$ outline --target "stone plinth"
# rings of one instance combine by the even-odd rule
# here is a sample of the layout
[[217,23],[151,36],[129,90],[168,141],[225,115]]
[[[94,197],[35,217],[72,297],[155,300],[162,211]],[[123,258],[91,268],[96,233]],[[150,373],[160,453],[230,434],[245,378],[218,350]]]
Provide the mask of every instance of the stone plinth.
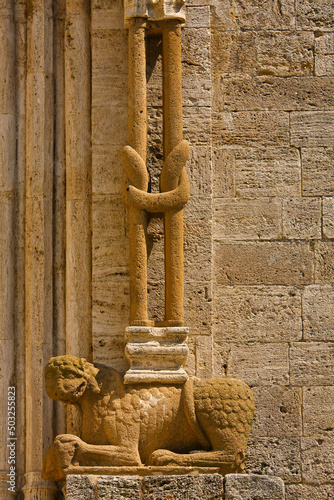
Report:
[[263,476],[252,474],[248,475],[244,474],[227,474],[225,477],[225,495],[224,500],[285,500],[285,494],[284,483],[282,479],[278,477],[268,476]]
[[149,383],[153,382],[179,384],[183,383],[187,380],[188,376],[183,367],[184,367],[188,353],[188,348],[186,341],[189,329],[185,327],[159,327],[131,326],[126,329],[126,340],[127,342],[125,352],[130,365],[129,369],[126,373],[124,379],[124,383]]
[[66,481],[66,500],[103,500],[107,498],[115,500],[199,500],[254,500],[285,500],[284,484],[281,478],[270,476],[238,474],[229,474],[224,477],[218,474],[189,474],[185,475],[132,476],[84,475],[68,475]]

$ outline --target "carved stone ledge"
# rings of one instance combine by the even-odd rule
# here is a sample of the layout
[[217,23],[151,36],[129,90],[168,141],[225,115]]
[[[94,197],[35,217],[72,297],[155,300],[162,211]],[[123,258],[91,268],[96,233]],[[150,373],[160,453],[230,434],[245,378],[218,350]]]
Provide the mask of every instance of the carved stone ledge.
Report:
[[146,18],[150,21],[159,21],[171,19],[176,19],[185,22],[185,0],[124,0],[125,27],[127,27],[131,18],[138,17],[142,17]]
[[179,384],[183,383],[189,378],[184,368],[188,353],[188,348],[186,341],[189,329],[185,327],[154,327],[132,326],[127,328],[125,333],[127,342],[125,352],[130,365],[129,369],[124,376],[124,383],[128,384],[137,383],[146,383],[155,382]]

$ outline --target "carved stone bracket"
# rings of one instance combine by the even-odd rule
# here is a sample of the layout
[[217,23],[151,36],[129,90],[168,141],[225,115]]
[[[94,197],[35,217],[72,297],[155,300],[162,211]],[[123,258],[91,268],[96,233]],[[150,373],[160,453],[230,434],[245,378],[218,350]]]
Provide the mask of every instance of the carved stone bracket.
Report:
[[185,22],[185,0],[125,0],[124,3],[125,27],[129,27],[129,22],[132,18],[143,17],[151,21],[159,21],[172,19],[176,19]]

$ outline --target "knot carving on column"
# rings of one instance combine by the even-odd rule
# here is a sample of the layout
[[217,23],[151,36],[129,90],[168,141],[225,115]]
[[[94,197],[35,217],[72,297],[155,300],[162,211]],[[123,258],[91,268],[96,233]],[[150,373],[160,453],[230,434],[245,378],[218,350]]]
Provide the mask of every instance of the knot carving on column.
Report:
[[188,177],[185,166],[189,156],[189,143],[183,139],[170,153],[163,165],[160,178],[161,189],[161,193],[149,193],[145,190],[138,187],[146,183],[147,172],[145,163],[137,152],[130,146],[124,147],[122,153],[122,160],[126,175],[123,192],[124,200],[130,210],[134,207],[152,213],[164,213],[169,210],[174,209],[181,209],[188,201],[190,194],[190,189]]

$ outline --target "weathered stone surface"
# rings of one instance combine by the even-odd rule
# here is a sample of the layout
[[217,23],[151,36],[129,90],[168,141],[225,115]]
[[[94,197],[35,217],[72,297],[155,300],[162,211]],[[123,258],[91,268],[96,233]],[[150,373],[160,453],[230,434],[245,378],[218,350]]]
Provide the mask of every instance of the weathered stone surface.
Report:
[[334,33],[325,33],[315,39],[315,69],[316,75],[322,76],[327,75],[334,75]]
[[289,381],[289,371],[288,344],[280,343],[237,343],[239,344],[226,343],[221,340],[221,334],[216,329],[214,340],[214,353],[215,375],[222,376],[228,374],[228,376],[239,379],[244,381],[252,387],[260,386],[287,385]]
[[247,198],[256,198],[264,196],[295,196],[300,194],[301,178],[300,156],[298,151],[294,149],[269,147],[265,148],[261,145],[260,148],[236,148],[232,151],[234,155],[235,183],[236,196]]
[[333,80],[331,77],[316,78],[312,76],[296,77],[288,77],[284,78],[273,76],[265,76],[251,77],[239,76],[237,77],[225,77],[220,80],[219,92],[216,98],[219,109],[230,111],[273,110],[282,110],[286,111],[323,109],[328,110],[334,108],[334,99],[332,90]]
[[289,239],[296,239],[300,240],[305,239],[321,239],[321,200],[318,198],[291,198],[283,200],[283,237]]
[[95,106],[92,111],[92,141],[93,145],[124,145],[127,141],[128,120],[126,107],[112,106]]
[[286,32],[271,32],[265,31],[257,34],[257,63],[259,75],[292,76],[298,75],[304,76],[313,74],[314,48],[314,40],[313,33],[303,32],[296,33]]
[[213,322],[216,333],[223,332],[224,341],[244,342],[247,331],[247,341],[282,342],[300,340],[302,336],[301,307],[301,297],[300,290],[292,287],[252,286],[223,286],[219,285],[215,288],[213,314]]
[[224,2],[217,0],[212,0],[213,12],[213,25],[218,27],[223,30],[262,30],[263,28],[270,29],[288,30],[294,27],[294,4],[293,0],[284,0],[279,3],[273,2],[270,0],[264,0],[253,2],[249,2],[246,0],[231,0]]
[[223,199],[218,199],[214,202],[213,213],[213,236],[215,240],[250,240],[273,239],[280,239],[282,231],[281,224],[282,217],[280,200],[273,198],[265,198],[257,200]]
[[213,192],[215,197],[233,197],[235,192],[234,180],[235,174],[235,157],[234,150],[218,146],[217,146],[212,150],[213,176]]
[[66,486],[66,494],[67,500],[93,500],[95,497],[94,492],[96,484],[94,477],[90,476],[81,476],[71,475],[67,477]]
[[334,149],[329,147],[330,148],[302,148],[302,174],[303,196],[334,196]]
[[[128,367],[128,363],[125,357],[124,351],[125,349],[125,338],[124,333],[120,335],[121,330],[121,326],[117,324],[112,324],[105,322],[106,326],[102,334],[100,332],[104,324],[101,322],[96,326],[94,317],[93,322],[93,326],[94,338],[93,342],[94,358],[96,362],[112,367],[122,373],[126,371]],[[125,321],[125,325],[129,324],[128,312],[127,314],[127,320]],[[123,330],[124,332],[125,326]]]
[[192,144],[201,144],[210,142],[211,132],[211,107],[200,107],[186,106],[183,108],[184,116],[184,137]]
[[328,242],[325,241],[321,242],[316,242],[315,251],[316,262],[315,265],[315,282],[325,284],[334,284],[334,242]]
[[334,437],[333,407],[334,397],[334,386],[329,386],[327,387],[319,387],[303,388],[303,436],[320,437],[325,436],[330,437]]
[[186,5],[186,26],[193,28],[210,28],[210,7],[208,4],[201,6],[196,6]]
[[[198,376],[196,377],[208,378],[212,377],[213,369],[213,348],[212,343],[211,330],[207,331],[205,336],[202,334],[203,330],[202,329],[195,335],[189,335],[188,339],[189,353],[186,365],[187,374]],[[222,376],[226,375],[222,371]]]
[[318,438],[306,437],[301,439],[301,453],[303,464],[303,470],[302,474],[304,482],[314,484],[320,484],[326,482],[334,482],[334,439],[325,437]]
[[[247,74],[254,75],[256,72],[256,41],[254,33],[241,32],[237,33],[228,33],[218,30],[212,32],[212,56],[213,72],[214,78],[224,75],[243,75]],[[247,46],[247,50],[243,49]]]
[[[204,195],[209,196],[212,192],[212,157],[211,148],[207,145],[193,145],[190,149],[190,156],[186,166],[189,177],[190,185],[190,190],[193,195]],[[190,199],[188,203],[191,203],[191,197]]]
[[224,112],[214,118],[213,123],[213,138],[215,143],[223,141],[226,144],[242,145],[247,147],[256,146],[287,146],[289,142],[289,134],[288,113],[272,111],[272,112],[258,111],[260,112],[236,112],[230,113]]
[[334,484],[327,484],[320,486],[309,485],[305,484],[301,484],[295,485],[291,484],[285,486],[286,494],[286,500],[313,500],[319,498],[330,500],[334,497]]
[[94,258],[93,262],[94,274],[95,279],[105,280],[111,274],[128,272],[128,240],[126,236],[126,230],[125,209],[123,201],[119,196],[111,196],[95,195],[93,203],[93,238]]
[[329,30],[333,28],[334,17],[331,0],[318,0],[315,2],[312,0],[297,0],[296,4],[297,28],[300,29],[314,29],[319,28],[322,30]]
[[313,280],[313,253],[307,243],[263,242],[255,242],[235,244],[231,244],[220,242],[216,242],[214,246],[215,257],[214,262],[214,271],[215,279],[218,284],[275,284],[279,285],[306,284],[310,284]]
[[255,387],[252,389],[254,396],[256,409],[252,433],[252,437],[297,437],[302,435],[302,392],[300,388],[294,388],[286,386],[274,386],[272,387]]
[[261,476],[254,474],[245,475],[237,474],[228,474],[225,478],[225,500],[248,500],[252,500],[255,498],[258,500],[285,500],[285,492],[284,483],[281,478],[269,476]]
[[333,384],[334,380],[334,347],[332,343],[318,342],[304,342],[300,343],[293,343],[290,352],[290,381],[293,386],[320,386]]
[[141,479],[138,477],[123,477],[101,476],[94,478],[94,476],[89,476],[92,481],[96,480],[95,499],[99,500],[111,498],[117,500],[141,500],[142,496]]
[[298,147],[317,147],[326,146],[331,147],[334,139],[334,113],[330,111],[308,111],[304,112],[291,112],[291,129],[291,145]]
[[267,438],[251,437],[248,443],[247,449],[246,468],[246,473],[257,474],[266,474],[280,477],[287,483],[296,483],[301,482],[301,465],[300,438]]
[[205,500],[223,500],[224,480],[222,476],[218,475],[199,475],[195,476],[172,476],[150,477],[144,478],[142,482],[143,496],[144,500],[154,500],[158,499],[165,500],[171,499],[176,500],[183,500],[186,496],[188,500],[198,500],[199,497]]
[[303,331],[304,340],[319,341],[330,341],[334,340],[334,312],[333,308],[334,298],[334,291],[332,286],[328,285],[312,285],[305,288],[305,289],[302,295]]
[[212,317],[211,319],[212,309],[212,283],[209,281],[205,282],[187,281],[185,284],[185,314],[186,324],[190,326],[192,333],[198,333],[203,335],[211,333]]
[[323,199],[323,211],[322,209],[323,219],[322,218],[323,223],[322,226],[324,238],[329,239],[334,238],[334,198],[332,197],[326,197],[324,198]]
[[120,195],[124,171],[121,161],[120,152],[121,154],[121,146],[103,145],[95,145],[92,149],[92,190],[93,194],[107,194]]

